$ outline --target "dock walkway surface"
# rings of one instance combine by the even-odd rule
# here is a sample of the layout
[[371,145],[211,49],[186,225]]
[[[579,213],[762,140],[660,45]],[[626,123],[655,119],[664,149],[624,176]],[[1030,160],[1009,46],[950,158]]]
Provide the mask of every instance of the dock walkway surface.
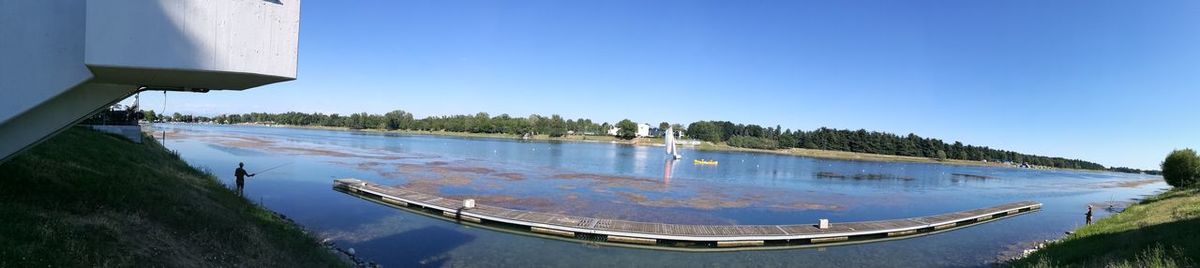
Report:
[[458,222],[516,231],[525,231],[543,235],[628,246],[696,249],[711,248],[743,249],[749,247],[797,247],[843,243],[858,243],[893,239],[940,232],[1041,209],[1041,203],[1024,201],[983,208],[922,217],[875,221],[851,222],[833,222],[822,228],[815,224],[765,225],[702,225],[655,223],[584,217],[510,209],[480,204],[470,208],[464,208],[464,202],[396,187],[384,186],[356,179],[336,179],[334,189],[363,198],[392,206],[420,211],[452,219]]

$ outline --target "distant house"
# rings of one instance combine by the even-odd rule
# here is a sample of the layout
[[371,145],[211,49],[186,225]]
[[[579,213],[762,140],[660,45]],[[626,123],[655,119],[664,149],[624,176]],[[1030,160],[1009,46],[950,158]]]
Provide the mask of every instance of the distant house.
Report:
[[[663,137],[665,134],[667,129],[664,129],[655,127],[649,129],[649,136],[656,137]],[[678,129],[674,129],[673,131],[674,137],[678,139],[684,137],[684,132]]]
[[643,123],[644,124],[639,124],[636,132],[636,136],[639,137],[647,137],[651,135],[650,131],[651,127],[649,124]]
[[655,127],[651,127],[649,130],[649,136],[656,137],[662,137],[665,133],[665,129],[663,129]]
[[[648,124],[642,123],[644,124],[639,124],[635,133],[635,137],[647,137],[651,136],[651,126]],[[613,125],[607,130],[607,134],[613,136],[618,136],[620,130],[617,126]]]

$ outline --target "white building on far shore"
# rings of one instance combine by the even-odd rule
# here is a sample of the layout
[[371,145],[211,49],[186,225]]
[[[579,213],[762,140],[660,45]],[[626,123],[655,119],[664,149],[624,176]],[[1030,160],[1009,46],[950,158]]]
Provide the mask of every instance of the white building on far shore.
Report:
[[[650,134],[651,125],[643,123],[637,125],[637,129],[635,132],[635,137],[649,137],[651,133]],[[607,130],[607,134],[611,136],[618,136],[619,134],[620,128],[615,125],[613,125]]]
[[638,124],[638,127],[636,132],[636,136],[639,137],[646,137],[650,136],[650,131],[651,127],[649,124],[643,123],[642,124]]

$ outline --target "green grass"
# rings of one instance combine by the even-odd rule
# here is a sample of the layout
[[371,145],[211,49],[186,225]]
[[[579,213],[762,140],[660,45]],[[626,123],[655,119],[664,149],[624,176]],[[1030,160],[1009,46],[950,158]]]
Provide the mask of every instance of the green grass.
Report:
[[72,128],[0,166],[0,267],[68,266],[73,267],[123,266],[177,267],[276,266],[346,266],[301,230],[235,194],[223,186],[212,176],[193,168],[148,137],[143,144],[135,144],[121,138],[81,128]]
[[1080,228],[1060,242],[1053,243],[1026,258],[1010,263],[1017,267],[1193,267],[1200,256],[1200,189],[1174,189],[1129,207],[1125,211]]

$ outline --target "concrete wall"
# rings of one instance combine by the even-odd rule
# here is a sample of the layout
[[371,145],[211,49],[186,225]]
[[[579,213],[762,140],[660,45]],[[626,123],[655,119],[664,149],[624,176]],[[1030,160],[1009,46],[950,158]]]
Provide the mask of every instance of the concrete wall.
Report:
[[81,121],[89,115],[102,108],[107,107],[114,103],[131,95],[138,88],[127,85],[84,83],[46,101],[41,103],[30,110],[0,125],[0,154],[4,155],[3,160],[7,160],[11,156],[24,150]]
[[0,113],[0,123],[5,122],[37,105],[42,101],[58,95],[92,78],[92,74],[83,63],[84,54],[83,47],[85,13],[83,0],[42,1],[0,0],[0,37],[5,38],[0,43],[0,72]]
[[174,87],[197,87],[215,89],[243,89],[269,83],[291,80],[295,78],[299,21],[299,0],[272,1],[256,0],[103,0],[101,4],[87,4],[85,61],[102,82]]
[[296,74],[300,0],[0,0],[0,142],[0,162],[74,124],[93,113],[133,94],[141,86],[182,88],[243,89],[294,79]]
[[141,126],[137,125],[90,125],[88,127],[94,130],[111,134],[123,137],[135,143],[142,143],[142,138],[143,138]]

